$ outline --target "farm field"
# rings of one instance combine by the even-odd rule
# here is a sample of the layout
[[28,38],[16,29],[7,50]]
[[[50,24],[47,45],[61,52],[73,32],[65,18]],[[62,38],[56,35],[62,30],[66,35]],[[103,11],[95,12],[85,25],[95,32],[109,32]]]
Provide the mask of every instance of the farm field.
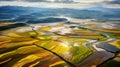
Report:
[[[92,46],[93,45],[96,43],[100,43],[109,42],[107,43],[116,47],[116,49],[120,49],[119,36],[113,35],[109,35],[108,33],[109,31],[116,34],[116,29],[115,32],[112,30],[106,30],[102,32],[99,30],[95,30],[95,29],[91,27],[87,28],[81,27],[69,28],[71,27],[63,23],[62,24],[56,23],[58,24],[53,24],[53,26],[44,24],[28,26],[12,28],[8,30],[5,30],[1,31],[0,40],[0,64],[1,66],[5,65],[5,67],[17,67],[21,66],[24,67],[28,66],[32,67],[34,66],[47,67],[60,67],[67,66],[76,67],[83,66],[87,63],[92,66],[96,65],[96,66],[109,59],[110,58],[114,57],[117,58],[117,62],[120,62],[118,61],[119,57],[119,54],[115,57],[115,55],[106,51],[99,50],[99,49]],[[89,63],[91,58],[94,58],[93,62]],[[5,24],[1,24],[1,26],[10,25],[6,23]],[[100,55],[98,56],[95,54],[104,54],[104,55]],[[104,58],[103,60],[100,59]],[[111,41],[112,39],[114,40],[112,41]],[[106,49],[107,48],[103,49],[106,50]],[[108,63],[107,61],[106,65]],[[116,38],[114,39],[112,38]],[[110,49],[109,47],[108,49]],[[105,55],[105,57],[103,56]],[[108,55],[110,56],[107,56]],[[113,59],[114,61],[114,58]]]

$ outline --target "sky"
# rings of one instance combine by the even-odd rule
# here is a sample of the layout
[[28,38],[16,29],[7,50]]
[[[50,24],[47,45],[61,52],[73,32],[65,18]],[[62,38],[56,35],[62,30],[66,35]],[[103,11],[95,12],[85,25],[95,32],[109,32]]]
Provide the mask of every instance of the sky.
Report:
[[15,6],[23,6],[38,7],[44,7],[59,8],[77,8],[81,9],[95,7],[111,8],[115,8],[120,9],[120,0],[0,0],[0,6],[4,6],[8,5]]

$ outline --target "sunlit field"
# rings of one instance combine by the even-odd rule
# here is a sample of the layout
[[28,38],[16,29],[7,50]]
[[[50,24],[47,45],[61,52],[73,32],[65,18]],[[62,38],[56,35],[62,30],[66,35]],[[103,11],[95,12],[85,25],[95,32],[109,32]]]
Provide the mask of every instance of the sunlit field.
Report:
[[[40,25],[42,24],[35,26],[37,25],[33,25],[22,27],[18,27],[7,30],[5,30],[1,31],[0,40],[0,65],[3,66],[3,65],[6,67],[27,67],[25,66],[34,67],[32,66],[39,67],[58,67],[69,66],[73,67],[77,66],[77,67],[86,65],[84,64],[91,62],[88,59],[95,56],[94,54],[100,51],[96,48],[92,46],[96,43],[105,42],[118,48],[120,50],[119,35],[116,35],[116,33],[120,33],[115,30],[114,30],[95,29],[91,27],[87,28],[77,26],[74,28],[69,28],[71,27],[63,23],[56,23],[58,24],[53,24],[53,26],[48,25],[44,24]],[[90,64],[91,66],[95,64],[95,65],[99,65],[100,64],[106,60],[112,57],[113,57],[113,55],[108,53],[108,55],[111,57],[107,58],[107,56],[102,60],[100,59],[103,59],[103,56],[90,60],[94,62],[92,62]],[[9,23],[4,23],[0,25],[3,26],[5,26],[11,24]],[[117,60],[120,59],[119,54],[114,58],[117,58]],[[115,38],[115,40],[111,41],[108,40],[113,38]]]

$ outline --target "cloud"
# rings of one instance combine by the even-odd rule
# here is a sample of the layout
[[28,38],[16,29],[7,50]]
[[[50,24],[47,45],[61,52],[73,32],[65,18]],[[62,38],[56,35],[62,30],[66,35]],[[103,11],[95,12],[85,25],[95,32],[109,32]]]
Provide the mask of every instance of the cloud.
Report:
[[0,0],[1,1],[15,1],[28,2],[47,2],[60,3],[98,3],[105,2],[111,4],[120,4],[120,1],[118,0]]
[[97,3],[105,1],[103,0],[74,0],[74,2],[85,3]]
[[120,0],[109,0],[102,2],[102,6],[108,8],[118,8],[119,10],[120,6]]
[[111,4],[120,4],[120,0],[111,0],[109,1],[105,1],[106,3]]
[[0,0],[1,1],[18,1],[31,2],[49,2],[62,3],[77,3],[75,2],[80,3],[91,3],[105,1],[103,0]]
[[77,8],[82,9],[92,7],[92,5],[90,4],[86,4],[74,3],[70,4],[66,3],[54,3],[50,2],[52,3],[44,2],[31,2],[33,3],[29,2],[24,2],[18,1],[20,2],[16,1],[11,1],[13,2],[6,1],[8,2],[2,1],[4,2],[0,2],[0,6],[4,6],[8,5],[13,6],[22,6],[29,7],[27,6],[34,7],[45,7],[50,8],[48,7],[53,8],[72,8],[76,9]]
[[55,2],[60,3],[74,3],[74,0],[0,0],[1,1],[18,1],[31,2],[54,2],[57,3]]
[[[23,1],[34,2],[45,2],[47,0],[25,0]],[[23,0],[21,0],[21,1],[22,1]]]
[[42,7],[40,6],[45,7],[60,8],[79,8],[80,9],[93,7],[97,7],[112,8],[120,8],[120,3],[119,5],[120,1],[118,0],[0,0],[0,6],[6,5],[10,5],[14,6],[18,5],[19,6],[25,6],[38,7]]

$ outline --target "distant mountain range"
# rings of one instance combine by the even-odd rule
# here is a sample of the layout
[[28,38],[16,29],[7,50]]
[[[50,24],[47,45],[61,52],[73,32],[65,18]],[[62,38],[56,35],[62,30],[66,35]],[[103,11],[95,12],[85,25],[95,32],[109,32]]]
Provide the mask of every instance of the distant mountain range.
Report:
[[46,8],[30,7],[14,6],[1,6],[0,9],[0,22],[9,21],[15,21],[13,22],[17,21],[28,22],[29,24],[29,21],[36,21],[41,19],[41,18],[61,16],[69,17],[73,18],[84,19],[96,19],[96,21],[120,21],[118,18],[120,18],[120,13],[119,15],[120,10],[118,9],[103,9],[105,8],[101,9],[85,9],[83,10],[77,9],[61,8]]

